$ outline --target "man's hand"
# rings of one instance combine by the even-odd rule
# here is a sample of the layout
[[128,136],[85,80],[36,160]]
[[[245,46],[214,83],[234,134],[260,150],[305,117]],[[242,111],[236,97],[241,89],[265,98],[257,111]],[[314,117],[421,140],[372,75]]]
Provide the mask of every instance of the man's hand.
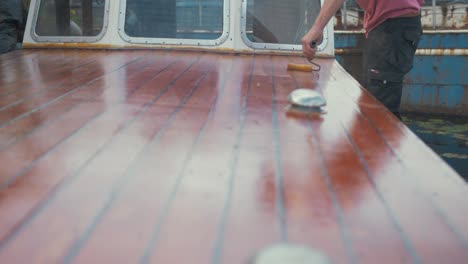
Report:
[[323,32],[321,31],[317,31],[312,28],[302,39],[302,50],[306,57],[311,60],[314,58],[317,50],[317,48],[311,48],[311,42],[315,42],[318,43],[323,37]]
[[314,57],[316,52],[316,47],[315,49],[310,47],[310,43],[313,41],[319,42],[323,36],[323,30],[329,22],[330,20],[339,9],[345,0],[324,0],[323,5],[317,18],[314,24],[308,32],[302,39],[302,46],[303,52],[307,57],[311,61]]

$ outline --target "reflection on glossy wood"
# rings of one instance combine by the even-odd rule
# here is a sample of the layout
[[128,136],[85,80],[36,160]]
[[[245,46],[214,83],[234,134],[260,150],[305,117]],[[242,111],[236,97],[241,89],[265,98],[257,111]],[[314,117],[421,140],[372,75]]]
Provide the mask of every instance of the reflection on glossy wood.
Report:
[[[323,67],[319,73],[291,72],[286,69],[287,63],[304,63],[303,58],[282,56],[240,56],[191,52],[133,51],[56,51],[26,50],[0,56],[0,263],[240,263],[244,263],[264,247],[281,242],[307,245],[321,251],[336,263],[463,263],[468,257],[468,191],[465,183],[405,127],[364,90],[332,59],[317,60]],[[287,95],[298,87],[312,88],[322,93],[327,101],[327,114],[288,114]]]

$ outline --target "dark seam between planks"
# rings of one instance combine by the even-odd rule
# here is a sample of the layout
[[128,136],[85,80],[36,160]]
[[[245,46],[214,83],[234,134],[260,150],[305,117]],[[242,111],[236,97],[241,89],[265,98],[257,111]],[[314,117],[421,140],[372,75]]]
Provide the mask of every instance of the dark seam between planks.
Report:
[[[51,152],[62,144],[73,138],[77,134],[85,128],[89,126],[98,118],[110,112],[119,106],[116,104],[115,106],[102,112],[98,113],[90,119],[82,126],[78,128],[69,135],[57,142],[50,148],[42,154],[37,158],[31,162],[24,168],[17,173],[12,177],[0,183],[0,192],[12,184],[16,179],[20,177],[27,172],[37,163],[48,156],[50,152]],[[140,88],[155,79],[161,73],[159,73],[140,86]],[[170,65],[165,68],[167,69]]]
[[77,91],[89,85],[106,76],[116,72],[130,64],[142,60],[142,56],[141,58],[134,59],[120,67],[116,69],[109,72],[107,72],[83,84],[80,84],[74,88],[47,102],[42,104],[37,107],[22,114],[1,124],[0,123],[0,128],[2,128],[27,116],[42,109],[47,107],[48,106]]
[[[100,75],[92,79],[86,79],[77,83],[73,83],[69,86],[73,87],[73,88],[64,93],[57,97],[46,102],[35,108],[12,119],[13,120],[20,119],[20,117],[37,111],[36,108],[38,109],[45,108],[42,106],[47,106],[54,102],[71,93],[75,92],[75,90],[79,90],[84,87],[97,81],[120,70],[124,67],[130,64],[134,63],[143,59],[143,56],[138,56],[140,57],[134,56],[138,59],[134,59],[120,67],[116,69],[112,70],[108,72],[104,72]],[[53,88],[43,89],[36,91],[30,96],[23,98],[19,99],[18,101],[2,107],[1,106],[0,111],[3,111],[13,107],[24,102],[28,99],[32,99],[41,94],[51,91],[59,89],[64,86],[63,82],[67,80],[62,78],[57,81],[61,83],[56,84]],[[5,121],[4,124],[0,124],[0,128],[5,126],[10,121]],[[94,60],[84,65],[87,65],[97,61],[98,60]],[[75,69],[79,68],[79,67],[75,67]]]
[[[13,240],[16,235],[24,228],[48,206],[50,201],[60,192],[60,190],[69,184],[71,184],[80,174],[95,157],[104,150],[106,146],[110,144],[115,136],[134,122],[143,112],[140,111],[140,113],[136,114],[132,119],[125,124],[119,127],[119,129],[113,133],[107,142],[106,142],[87,159],[74,173],[69,173],[72,175],[63,179],[50,191],[48,196],[42,200],[38,206],[34,207],[21,223],[20,223],[10,232],[4,237],[7,237],[0,242],[0,252],[7,245],[9,241]],[[165,93],[166,93],[175,81],[177,80],[197,62],[195,61],[162,91],[157,95],[149,102],[145,104],[142,111],[147,111],[150,107],[155,102]]]
[[405,249],[411,257],[413,263],[419,264],[423,262],[422,261],[413,246],[412,243],[403,228],[398,221],[391,208],[385,200],[381,191],[374,179],[375,176],[372,174],[364,157],[362,153],[357,146],[351,136],[342,122],[341,120],[339,125],[341,125],[348,139],[348,140],[359,159],[361,164],[365,171],[368,179],[371,184],[373,189],[384,208],[394,227],[397,231],[404,245]]
[[[177,195],[178,191],[183,179],[185,178],[187,168],[189,163],[192,159],[194,150],[198,147],[199,142],[205,132],[206,127],[208,123],[212,118],[216,110],[219,97],[217,95],[216,100],[213,104],[209,114],[207,118],[192,147],[189,154],[183,162],[183,165],[176,178],[173,186],[165,204],[161,210],[160,215],[157,219],[151,236],[145,247],[142,255],[140,258],[139,263],[148,263],[152,255],[152,251],[156,245],[158,237],[162,227],[166,220],[168,214],[171,208],[171,206]],[[227,77],[223,83],[223,87],[222,92],[224,92],[226,82],[231,78]],[[232,70],[232,64],[231,67]]]
[[386,212],[390,218],[394,226],[398,232],[403,243],[405,248],[410,255],[412,259],[413,263],[422,263],[420,259],[406,234],[404,230],[395,217],[392,210],[383,197],[383,196],[372,177],[369,169],[368,168],[367,164],[363,158],[362,153],[358,149],[354,142],[348,133],[348,132],[340,121],[340,125],[344,127],[343,128],[349,140],[349,141],[358,157],[362,165],[366,172],[368,179],[372,186],[373,190],[376,194],[379,199],[382,203],[384,207]]
[[288,240],[287,222],[284,205],[284,192],[283,171],[281,157],[280,134],[278,122],[277,104],[274,65],[270,54],[270,58],[272,69],[272,105],[273,107],[272,112],[273,130],[274,138],[275,158],[275,162],[276,188],[277,195],[276,200],[278,217],[280,221],[280,231],[282,243]]
[[[319,161],[321,173],[325,180],[328,190],[333,206],[342,239],[346,252],[348,260],[353,264],[357,264],[358,262],[354,252],[348,229],[346,225],[345,218],[343,214],[343,210],[339,204],[338,200],[336,196],[334,188],[329,175],[328,170],[323,157],[323,153],[316,134],[314,129],[312,126],[312,122],[309,115],[307,119],[307,127],[311,134],[313,142],[318,152]],[[290,74],[293,78],[296,88],[300,88],[294,73]],[[323,94],[323,91],[320,87],[320,89]],[[287,58],[291,59],[290,57]]]
[[[11,62],[12,61],[16,61],[24,58],[40,56],[41,55],[37,52],[31,52],[27,54],[23,54],[25,53],[24,51],[20,52],[19,51],[16,53],[20,53],[16,55],[22,55],[21,56],[21,58],[18,58],[18,56],[14,57],[11,57],[15,55],[11,52],[7,54],[3,54],[0,57],[1,62],[0,63],[0,69],[3,67],[8,67]],[[7,58],[3,58],[1,58],[5,56],[6,57],[6,55],[12,55]],[[5,59],[5,60],[1,60],[3,59]]]
[[353,264],[357,264],[358,262],[354,252],[347,225],[346,224],[345,217],[342,212],[343,210],[339,204],[338,199],[337,199],[331,178],[328,172],[327,166],[323,157],[323,152],[316,134],[316,132],[311,123],[310,116],[308,118],[307,126],[312,136],[312,139],[318,151],[318,155],[320,162],[320,167],[321,173],[325,179],[326,183],[330,196],[336,216],[343,242],[345,248],[349,259]]
[[[458,181],[453,183],[460,186],[465,186],[466,184],[464,180],[459,177],[452,177],[452,174],[448,174],[447,170],[445,168],[444,170],[444,174],[452,181],[456,180]],[[360,89],[362,92],[366,94],[377,102],[379,102],[369,91],[356,80],[354,78],[350,78],[350,80],[356,84]],[[424,143],[423,143],[421,139],[417,136],[409,129],[406,132],[402,127],[402,125],[399,125],[395,124],[400,132],[401,132],[405,134],[409,131],[413,138],[417,139],[419,142],[419,148],[421,148]],[[386,119],[391,121],[392,122],[400,122],[392,113],[388,111],[384,111],[383,114],[385,115]],[[336,64],[338,69],[339,68],[341,71],[350,76],[348,72],[338,63]],[[399,156],[395,154],[395,157],[399,160],[397,161],[403,162],[401,158]],[[348,89],[345,89],[348,94],[352,98],[354,97],[349,93]],[[376,127],[372,121],[371,124],[374,127]],[[404,127],[408,127],[404,124],[403,122]],[[392,147],[391,149],[393,153],[394,152]],[[365,115],[368,120],[369,118]],[[434,159],[434,156],[431,157]]]
[[[425,145],[421,138],[414,134],[414,132],[409,129],[406,132],[403,128],[402,125],[396,125],[399,131],[404,134],[410,134],[413,138],[417,140],[415,143],[418,142],[418,147],[421,151],[425,151],[421,149],[421,148],[425,146]],[[460,177],[453,177],[453,174],[448,172],[446,168],[444,166],[443,171],[444,175],[447,176],[450,181],[453,181],[453,184],[464,187],[467,186],[465,181]],[[396,118],[392,113],[388,111],[384,111],[384,114],[387,120],[392,120],[393,118],[393,122],[400,122],[404,125],[403,126],[407,128],[407,126],[402,122],[397,119]],[[435,161],[436,162],[440,162],[441,160],[436,154],[429,151],[430,154],[431,152],[431,159]],[[397,154],[396,156],[400,161],[401,159]],[[467,189],[466,188],[462,191],[466,191]]]
[[[87,64],[98,61],[94,58],[83,58],[81,59],[74,57],[70,59],[63,61],[63,58],[57,57],[59,56],[49,55],[50,61],[49,58],[46,65],[38,65],[39,62],[37,62],[32,65],[27,64],[30,62],[32,63],[34,62],[34,58],[24,61],[20,64],[10,65],[10,68],[14,67],[14,70],[21,70],[25,71],[21,74],[22,80],[17,80],[6,84],[8,89],[4,90],[7,92],[0,94],[1,99],[17,92],[31,87],[34,83],[34,77],[29,73],[33,72],[37,68],[43,68],[48,66],[50,62],[53,66],[48,69],[47,75],[48,79],[51,76],[55,76],[54,80],[61,77],[62,73],[67,71],[74,70],[80,67],[84,64]],[[74,65],[77,60],[80,61],[86,61],[78,65]],[[31,71],[31,67],[33,68]]]
[[[418,191],[419,196],[423,197],[425,201],[427,201],[434,212],[437,215],[441,218],[443,223],[447,226],[451,233],[455,235],[455,236],[463,246],[466,249],[468,249],[468,241],[464,237],[458,230],[458,226],[454,225],[446,214],[443,209],[436,205],[432,198],[428,195],[426,195],[424,191],[418,186],[419,179],[417,179],[411,174],[415,182],[411,185]],[[359,111],[366,119],[386,145],[389,149],[393,156],[398,160],[400,165],[404,168],[404,170],[408,175],[410,170],[402,160],[401,158],[391,146],[386,139],[379,128],[375,124],[364,112],[355,109],[355,111]]]
[[[0,184],[0,191],[6,188],[13,182],[22,175],[28,171],[38,162],[47,157],[50,152],[51,152],[63,143],[68,141],[81,131],[92,124],[94,120],[108,113],[109,113],[117,107],[118,107],[118,103],[115,106],[102,112],[97,114],[90,119],[82,126],[78,128],[69,135],[57,142],[50,148],[33,161],[27,166],[8,180],[7,180]],[[158,73],[138,88],[139,89],[159,76],[159,73]],[[169,64],[166,68],[170,67]]]
[[63,258],[62,263],[72,263],[74,259],[79,253],[81,249],[86,243],[87,241],[108,211],[110,210],[126,185],[132,178],[134,171],[138,166],[139,161],[153,145],[157,143],[161,137],[170,126],[180,110],[182,110],[186,103],[198,89],[202,83],[212,70],[210,70],[203,74],[203,75],[189,92],[189,93],[185,95],[181,102],[174,110],[162,126],[149,141],[147,145],[143,147],[132,161],[130,165],[118,179],[116,179],[111,189],[111,193],[108,195],[108,199],[104,203],[104,204],[98,211],[93,218],[90,225],[86,229],[79,239],[75,241],[69,249],[65,257]]
[[[6,87],[1,87],[4,88],[10,88],[4,90],[11,94],[11,90],[15,90],[16,92],[16,89],[11,87],[17,86],[18,82],[23,83],[27,81],[30,82],[32,81],[31,76],[29,73],[30,66],[27,62],[33,62],[34,58],[26,60],[25,62],[22,58],[17,58],[19,59],[16,59],[15,63],[11,63],[8,65],[8,69],[4,69],[5,71],[6,72],[11,70],[9,69],[14,69],[17,73],[17,71],[21,71],[22,72],[18,75],[15,74],[16,80],[3,83]],[[61,64],[59,63],[66,64],[66,62],[62,62],[61,63],[60,58],[55,57],[51,57],[51,60],[48,60],[47,63],[51,63],[52,65]],[[52,69],[56,71],[57,66],[53,66]],[[19,82],[18,79],[18,77],[20,77],[20,78]],[[2,66],[0,66],[0,69],[2,69]],[[1,97],[4,94],[0,94]]]
[[[66,64],[70,63],[71,64],[66,66],[60,65],[50,70],[53,74],[49,74],[46,76],[54,76],[54,80],[47,80],[47,82],[51,82],[56,81],[61,79],[63,72],[72,71],[92,63],[97,61],[97,59],[91,59],[91,60],[77,65],[73,65],[73,60],[77,60],[74,58],[72,61],[64,63]],[[12,88],[11,91],[5,93],[0,95],[0,101],[6,97],[24,90],[34,85],[34,79],[28,79],[27,82],[22,84],[17,87]],[[15,106],[11,104],[20,104],[16,102],[8,104],[10,105],[2,106],[0,109],[0,111],[13,106]],[[41,89],[40,91],[35,91],[34,95],[44,90]],[[13,83],[9,84],[9,85],[13,86]],[[25,81],[24,79],[20,81]],[[50,89],[46,89],[46,91],[48,90]],[[33,95],[29,97],[33,97]]]
[[[222,251],[224,244],[226,226],[229,220],[229,213],[232,206],[232,199],[233,193],[235,189],[237,168],[238,168],[239,155],[242,141],[248,107],[249,97],[255,64],[255,56],[252,56],[252,62],[251,66],[250,73],[247,85],[247,89],[243,106],[240,112],[241,113],[240,120],[240,126],[236,136],[236,139],[234,147],[232,151],[232,158],[229,169],[230,173],[228,183],[229,188],[226,194],[225,202],[220,219],[218,226],[218,234],[215,240],[215,244],[213,249],[213,253],[211,259],[211,263],[221,263]],[[147,263],[142,261],[141,263]]]
[[[13,107],[22,103],[27,100],[35,97],[43,93],[60,88],[64,84],[60,83],[51,88],[41,89],[40,89],[27,96],[17,100],[17,101],[11,103],[0,107],[0,111],[3,111]],[[32,87],[35,84],[26,84],[19,87],[15,87],[15,89],[12,89],[13,91],[8,92],[2,95],[0,95],[0,100],[4,99],[4,97],[6,97]],[[68,70],[66,71],[72,71],[88,65],[97,61],[95,58],[94,60],[74,66]],[[48,82],[52,82],[60,80],[67,80],[67,78],[62,76],[60,77],[56,77],[58,78],[53,80],[55,81],[45,81]],[[48,84],[46,83],[42,83],[46,85]],[[31,82],[33,82],[32,79]]]
[[[71,252],[72,256],[64,263],[69,263],[78,254],[81,247],[85,244],[87,239],[92,235],[92,231],[95,229],[102,219],[103,216],[111,209],[113,205],[120,195],[122,190],[121,189],[125,187],[125,183],[132,179],[129,175],[138,165],[136,161],[141,158],[137,157],[132,165],[123,173],[124,175],[121,180],[122,182],[116,186],[113,197],[107,201],[105,206],[103,206],[101,210],[87,232],[87,233],[83,240],[77,248],[71,250],[75,252]],[[185,159],[183,162],[183,168],[185,168],[191,157],[194,149],[202,135],[205,129],[206,125],[208,121],[214,113],[214,109],[212,109],[208,115],[207,118],[201,128],[197,137],[192,145],[191,149],[189,150]],[[142,150],[138,156],[142,156],[143,156],[144,152],[148,151],[152,145],[157,143],[164,132],[158,132],[156,136],[152,139],[150,141],[149,145]],[[191,98],[188,98],[184,103],[178,107],[182,108],[177,110],[171,115],[175,115],[171,118],[174,118],[178,111],[182,109],[186,101],[187,101]],[[167,127],[161,128],[162,131],[168,128],[168,124]],[[192,93],[187,96],[191,97],[194,92],[193,90]],[[177,182],[180,176],[179,175],[176,179]],[[205,74],[209,76],[209,72]],[[168,123],[172,122],[169,119]],[[184,171],[186,169],[181,169]],[[221,92],[225,90],[223,89]],[[198,81],[201,82],[202,80]]]
[[[432,208],[435,212],[442,220],[442,221],[457,238],[464,248],[468,250],[468,241],[459,233],[457,225],[452,224],[449,218],[446,214],[443,209],[439,208],[431,197],[425,194],[421,189],[418,184],[420,180],[417,176],[411,175],[414,180],[413,187],[418,190],[419,190],[418,194],[426,199],[423,200],[427,200]],[[389,143],[386,138],[381,131],[370,117],[356,105],[358,104],[353,100],[354,105],[353,107],[355,112],[360,113],[368,122],[376,132],[383,141],[388,148],[392,154],[399,162],[399,163],[405,170],[407,172],[411,171],[403,161],[400,156]],[[394,118],[387,110],[383,110],[386,118],[391,121],[396,121],[390,119]],[[404,132],[399,125],[395,124],[399,131],[403,133]],[[353,98],[347,89],[344,89],[349,96]],[[366,89],[363,92],[369,93]],[[362,90],[366,88],[361,88]]]
[[[94,99],[99,97],[109,87],[105,85],[105,88],[94,96],[73,105],[69,108],[65,110],[62,114],[53,119],[49,119],[40,125],[35,127],[31,130],[18,137],[11,139],[6,143],[1,146],[0,144],[0,152],[5,150],[7,148],[16,143],[22,139],[32,134],[38,130],[42,128],[52,124],[59,121],[64,115],[72,111],[82,105],[93,101]],[[134,73],[130,74],[129,78],[132,78],[134,75],[139,74],[149,67],[157,63],[158,62],[153,62],[155,63],[150,63],[144,66],[138,71]],[[128,93],[127,98],[134,94],[135,91],[139,90],[143,86],[137,86]],[[165,70],[167,67],[155,72],[158,74]],[[169,65],[170,66],[176,62],[174,62]],[[117,104],[121,103],[120,100]],[[122,100],[123,102],[126,98]]]
[[[409,134],[416,140],[415,143],[418,143],[418,148],[422,151],[426,151],[421,149],[424,145],[423,141],[409,129],[407,127],[403,122],[399,121],[391,112],[387,111],[383,111],[385,118],[391,122],[396,123],[401,122],[401,124],[394,124],[402,134]],[[446,175],[455,185],[465,187],[466,183],[462,178],[458,177],[453,177],[452,178],[453,174],[449,173],[445,167],[443,169],[444,175]],[[369,91],[356,80],[353,78],[348,79],[358,86],[362,93],[366,94],[369,97],[374,99],[374,101],[379,102]],[[336,67],[342,71],[346,75],[353,77],[336,61]],[[392,147],[390,147],[391,151],[395,153],[395,157],[396,157],[398,161],[403,163],[403,160],[395,152]],[[430,157],[436,162],[440,162],[440,160],[436,160],[437,156],[435,154]],[[349,88],[345,89],[345,90],[351,98],[355,97],[349,93]],[[373,121],[369,121],[374,128],[377,129]],[[361,111],[359,110],[366,118],[370,120],[370,118]],[[382,134],[381,136],[386,142],[385,138]],[[407,128],[409,130],[405,130],[403,127]],[[358,104],[356,101],[355,103],[357,106]]]

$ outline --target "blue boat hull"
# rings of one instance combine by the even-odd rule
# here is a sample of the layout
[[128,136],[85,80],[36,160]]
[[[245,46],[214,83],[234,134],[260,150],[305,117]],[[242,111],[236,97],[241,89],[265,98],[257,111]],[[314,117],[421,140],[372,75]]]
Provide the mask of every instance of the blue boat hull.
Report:
[[[468,57],[465,52],[468,48],[468,33],[457,33],[441,31],[437,33],[424,33],[419,45],[419,49],[426,50],[431,50],[433,55],[416,55],[414,67],[405,80],[402,101],[402,111],[407,112],[429,113],[463,115],[468,115]],[[337,53],[337,59],[343,66],[349,72],[359,81],[364,84],[364,78],[362,66],[362,51],[365,44],[364,35],[361,33],[344,33],[336,32],[335,37],[335,46]]]

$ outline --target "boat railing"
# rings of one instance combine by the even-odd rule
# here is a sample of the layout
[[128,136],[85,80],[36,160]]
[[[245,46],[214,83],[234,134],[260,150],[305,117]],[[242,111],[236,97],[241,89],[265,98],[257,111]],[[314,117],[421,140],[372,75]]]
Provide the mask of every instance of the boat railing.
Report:
[[[422,7],[421,18],[423,27],[425,31],[429,31],[433,30],[440,31],[454,31],[468,32],[468,26],[467,22],[468,12],[468,2],[465,0],[425,0],[424,6]],[[355,0],[346,0],[340,10],[336,13],[334,25],[335,30],[342,31],[358,31],[363,29],[363,23],[364,11],[358,6]]]

